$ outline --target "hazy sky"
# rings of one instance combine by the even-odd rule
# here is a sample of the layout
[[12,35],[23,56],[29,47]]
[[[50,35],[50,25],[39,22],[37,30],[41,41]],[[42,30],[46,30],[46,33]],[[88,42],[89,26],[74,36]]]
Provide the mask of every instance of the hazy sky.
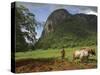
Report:
[[[52,12],[57,9],[62,9],[62,8],[67,10],[69,13],[74,14],[80,13],[91,14],[97,15],[97,7],[92,6],[94,7],[90,6],[78,6],[74,5],[76,6],[72,5],[64,5],[50,4],[37,3],[33,3],[21,2],[17,2],[16,6],[17,5],[18,6],[22,5],[29,9],[30,12],[34,14],[35,14],[35,19],[39,22],[45,22],[46,21],[48,17],[51,13]],[[36,31],[37,32],[37,36],[35,37],[39,38],[41,35],[41,31],[42,33],[43,28],[39,27]]]

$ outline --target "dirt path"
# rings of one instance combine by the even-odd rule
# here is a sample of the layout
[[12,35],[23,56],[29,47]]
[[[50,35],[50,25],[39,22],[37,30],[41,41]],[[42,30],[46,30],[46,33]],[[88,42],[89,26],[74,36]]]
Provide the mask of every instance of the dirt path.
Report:
[[52,71],[57,71],[68,70],[83,69],[87,69],[96,68],[97,67],[96,62],[94,63],[95,62],[91,63],[75,63],[69,62],[65,60],[62,62],[61,60],[49,59],[25,59],[21,60],[17,60],[16,63],[16,73],[20,73],[31,72],[37,72]]

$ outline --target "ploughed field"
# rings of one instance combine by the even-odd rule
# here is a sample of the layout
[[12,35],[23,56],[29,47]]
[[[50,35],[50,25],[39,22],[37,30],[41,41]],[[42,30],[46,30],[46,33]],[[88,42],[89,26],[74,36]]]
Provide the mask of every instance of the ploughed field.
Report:
[[[78,47],[76,48],[65,48],[66,54],[66,56],[64,60],[61,59],[61,50],[59,49],[53,49],[43,50],[39,50],[24,52],[16,52],[16,73],[20,73],[31,72],[37,72],[52,71],[58,71],[69,70],[84,69],[89,69],[96,68],[97,66],[97,56],[91,56],[87,62],[80,62],[80,60],[73,61],[72,58],[73,60],[73,51],[81,48]],[[91,48],[95,48],[96,51],[96,48],[94,47]]]

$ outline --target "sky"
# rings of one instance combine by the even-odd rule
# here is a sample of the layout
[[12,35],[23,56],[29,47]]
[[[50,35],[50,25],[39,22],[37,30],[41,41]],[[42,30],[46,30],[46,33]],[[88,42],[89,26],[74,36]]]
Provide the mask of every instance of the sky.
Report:
[[[91,6],[83,6],[69,5],[65,5],[55,4],[51,4],[37,3],[31,3],[27,2],[29,3],[25,2],[17,2],[16,5],[18,6],[22,5],[29,9],[30,12],[36,15],[35,16],[36,21],[41,22],[39,23],[45,22],[46,22],[46,21],[48,17],[54,10],[61,9],[65,9],[71,14],[83,13],[86,14],[92,14],[97,15],[97,7]],[[37,29],[36,27],[37,36],[36,37],[37,39],[40,38],[41,34],[43,30],[43,27],[38,27]]]

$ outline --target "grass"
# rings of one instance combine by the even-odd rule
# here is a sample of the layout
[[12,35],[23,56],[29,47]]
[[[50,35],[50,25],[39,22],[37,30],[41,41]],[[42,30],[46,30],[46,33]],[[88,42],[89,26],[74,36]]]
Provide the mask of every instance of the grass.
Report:
[[[72,60],[72,55],[73,51],[79,49],[83,47],[75,47],[73,48],[65,48],[66,54],[66,58],[62,63],[61,56],[61,49],[51,49],[43,50],[39,49],[34,51],[20,52],[16,52],[16,73],[35,72],[39,72],[50,71],[54,71],[69,70],[84,69],[89,69],[98,67],[97,66],[97,56],[92,56],[88,62],[89,63],[74,62]],[[96,50],[96,47],[95,46],[91,46],[90,48],[95,48]]]
[[[38,50],[25,52],[17,52],[16,55],[16,59],[29,58],[35,58],[33,59],[42,58],[48,58],[59,57],[59,50],[54,49],[52,50],[53,49],[50,49],[46,50]],[[55,55],[55,53],[56,53],[56,54]]]
[[[51,49],[43,50],[39,49],[37,50],[24,52],[16,52],[15,57],[16,60],[21,59],[29,59],[27,58],[31,59],[30,58],[34,59],[47,58],[55,58],[60,59],[61,57],[61,52],[60,54],[61,50],[62,49]],[[73,51],[81,48],[82,47],[77,47],[73,48],[65,48],[66,54],[66,56],[65,56],[67,60],[71,61],[72,59],[72,55]],[[89,47],[91,48],[95,48],[96,50],[96,47],[94,46]],[[94,58],[96,59],[96,56],[93,56],[95,57],[91,57]]]

